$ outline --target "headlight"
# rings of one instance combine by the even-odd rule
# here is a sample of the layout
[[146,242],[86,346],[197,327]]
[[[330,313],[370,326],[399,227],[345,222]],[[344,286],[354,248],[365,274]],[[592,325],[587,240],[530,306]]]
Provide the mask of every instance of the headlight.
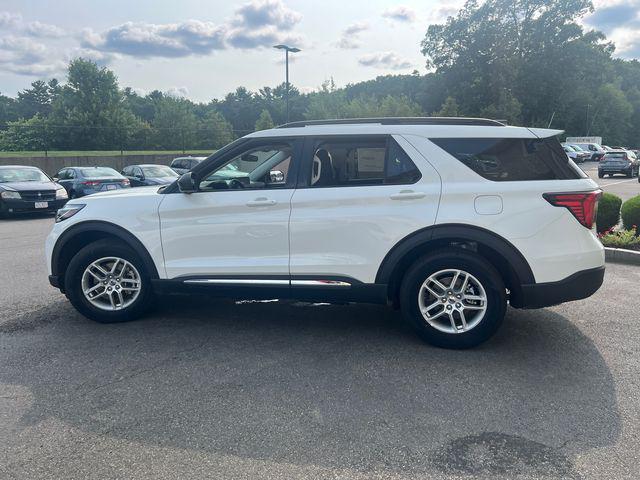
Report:
[[85,207],[85,204],[75,204],[71,205],[67,205],[56,212],[55,222],[57,223],[72,217],[82,209]]
[[20,199],[21,197],[19,192],[9,191],[4,191],[0,193],[0,197],[4,199]]
[[65,188],[61,188],[56,190],[56,199],[67,199],[68,197],[68,195]]

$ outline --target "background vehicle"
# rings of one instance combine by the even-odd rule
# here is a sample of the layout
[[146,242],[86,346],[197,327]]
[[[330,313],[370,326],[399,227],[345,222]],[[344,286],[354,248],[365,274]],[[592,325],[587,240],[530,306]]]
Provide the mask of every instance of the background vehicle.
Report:
[[121,172],[123,176],[127,177],[132,187],[142,186],[161,185],[169,184],[176,180],[179,176],[173,169],[165,165],[145,164],[141,165],[133,165],[125,167]]
[[600,161],[604,156],[606,152],[599,144],[591,143],[575,143],[574,145],[578,146],[583,150],[591,153],[591,161]]
[[638,160],[633,152],[624,150],[611,150],[613,151],[608,151],[598,165],[598,177],[602,178],[606,175],[623,174],[629,177],[637,176],[640,165]]
[[185,173],[191,170],[201,162],[208,157],[179,157],[172,160],[170,167],[179,174]]
[[122,189],[131,187],[128,179],[113,169],[108,167],[65,167],[56,174],[55,180],[66,189],[69,198],[77,198],[99,192]]
[[26,166],[0,166],[0,216],[6,216],[7,214],[27,212],[55,212],[66,203],[68,196],[63,187],[55,182],[38,168]]
[[570,159],[577,163],[583,163],[583,162],[591,159],[591,154],[582,150],[578,147],[573,145],[563,144],[563,148],[567,155]]
[[61,211],[46,244],[51,284],[62,289],[79,312],[100,322],[118,322],[138,317],[154,304],[154,294],[188,291],[240,298],[293,298],[316,301],[354,301],[397,305],[422,338],[440,347],[468,348],[487,340],[500,326],[508,304],[515,308],[536,308],[588,297],[600,287],[604,273],[604,248],[591,230],[601,190],[564,153],[553,130],[505,126],[493,120],[440,118],[386,119],[299,122],[251,134],[221,149],[166,188],[104,193],[70,203]]

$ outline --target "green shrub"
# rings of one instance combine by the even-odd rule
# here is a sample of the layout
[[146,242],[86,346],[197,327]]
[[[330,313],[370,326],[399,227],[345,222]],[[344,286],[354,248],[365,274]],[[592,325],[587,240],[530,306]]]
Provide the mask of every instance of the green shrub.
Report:
[[636,229],[630,229],[607,233],[607,234],[600,236],[600,240],[605,247],[620,248],[638,250],[640,250],[640,239],[637,235]]
[[624,228],[628,230],[640,226],[640,194],[630,199],[623,203],[621,210],[621,215],[623,223]]
[[622,199],[614,194],[608,193],[604,193],[600,199],[598,206],[596,225],[597,231],[601,233],[605,232],[618,225],[620,218],[620,210],[622,203]]

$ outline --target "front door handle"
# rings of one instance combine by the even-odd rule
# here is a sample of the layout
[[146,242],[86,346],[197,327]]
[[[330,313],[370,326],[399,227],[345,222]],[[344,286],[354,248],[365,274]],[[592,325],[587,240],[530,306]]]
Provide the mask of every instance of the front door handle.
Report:
[[275,200],[266,198],[267,197],[260,197],[246,203],[247,207],[253,207],[272,206],[276,204],[277,203]]
[[393,200],[405,200],[422,199],[427,195],[423,192],[418,192],[411,190],[401,190],[399,193],[393,194],[389,197]]

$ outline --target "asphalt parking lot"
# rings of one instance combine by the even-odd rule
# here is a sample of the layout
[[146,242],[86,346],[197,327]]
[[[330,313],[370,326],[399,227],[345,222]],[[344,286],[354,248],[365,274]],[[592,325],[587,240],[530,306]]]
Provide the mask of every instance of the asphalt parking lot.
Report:
[[606,177],[602,179],[599,179],[597,173],[597,162],[586,162],[580,165],[585,172],[600,185],[603,191],[617,195],[624,201],[632,197],[640,194],[640,183],[638,182],[638,178],[627,178],[622,175],[616,175],[612,177]]
[[79,316],[60,293],[47,285],[42,243],[53,221],[52,217],[28,217],[0,222],[0,479],[212,478],[237,479],[274,478],[408,479],[431,478],[637,478],[640,471],[640,268],[609,263],[604,287],[589,300],[536,311],[509,310],[503,329],[486,345],[471,351],[442,351],[421,343],[393,310],[376,306],[317,306],[289,302],[253,303],[179,297],[162,301],[156,313],[141,321],[118,325],[98,325]]

